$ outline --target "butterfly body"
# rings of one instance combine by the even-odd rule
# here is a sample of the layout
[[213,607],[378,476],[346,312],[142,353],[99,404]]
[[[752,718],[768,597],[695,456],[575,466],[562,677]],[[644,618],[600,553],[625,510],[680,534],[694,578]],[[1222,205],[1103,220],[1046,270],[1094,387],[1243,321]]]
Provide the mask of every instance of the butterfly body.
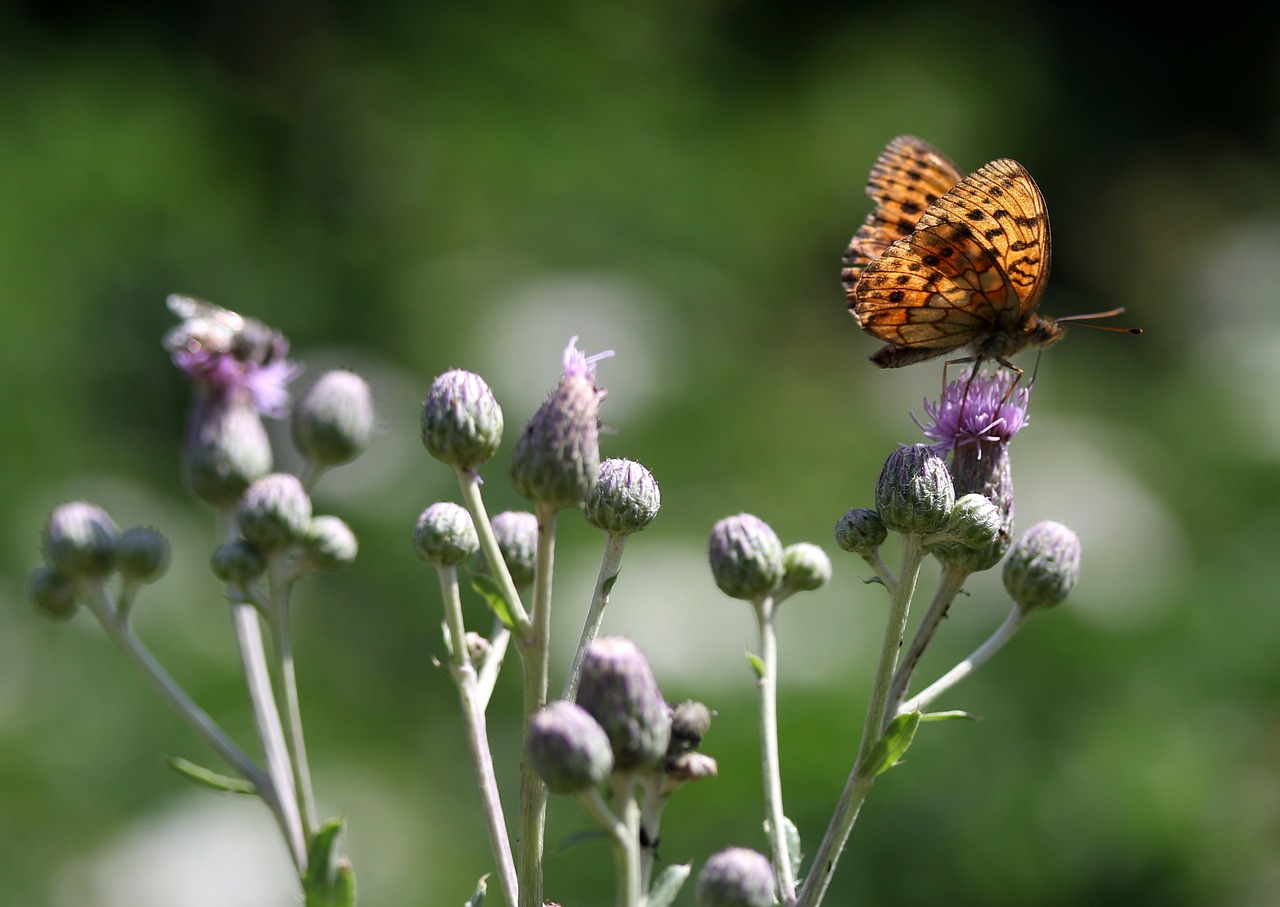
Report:
[[844,259],[842,276],[851,311],[861,328],[887,345],[870,358],[879,367],[896,368],[966,348],[971,360],[994,360],[1008,366],[1007,357],[1028,346],[1044,347],[1063,337],[1066,328],[1035,312],[1048,278],[1051,246],[1047,212],[1042,194],[1023,166],[1009,159],[994,160],[967,176],[935,148],[915,137],[901,136],[888,145],[873,168],[866,192],[877,204],[851,242]]

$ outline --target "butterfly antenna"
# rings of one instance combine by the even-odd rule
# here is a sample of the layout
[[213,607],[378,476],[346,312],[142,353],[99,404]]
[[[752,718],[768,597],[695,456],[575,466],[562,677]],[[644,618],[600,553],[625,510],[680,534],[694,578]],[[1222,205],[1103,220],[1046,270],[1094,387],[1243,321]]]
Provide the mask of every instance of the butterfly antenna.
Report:
[[[1054,319],[1057,323],[1068,322],[1085,322],[1086,320],[1112,317],[1125,313],[1125,307],[1118,307],[1108,311],[1095,313],[1066,316]],[[1128,328],[1082,323],[1079,326],[1108,331],[1139,335],[1143,333],[1143,328]]]

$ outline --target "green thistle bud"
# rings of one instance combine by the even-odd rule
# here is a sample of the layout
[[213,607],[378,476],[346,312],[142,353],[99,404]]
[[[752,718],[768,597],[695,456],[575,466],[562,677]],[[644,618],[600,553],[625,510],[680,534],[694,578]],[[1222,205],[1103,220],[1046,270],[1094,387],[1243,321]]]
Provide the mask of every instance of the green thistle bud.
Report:
[[798,591],[813,591],[821,588],[829,582],[832,576],[832,565],[830,559],[819,546],[809,543],[796,543],[785,548],[783,553],[784,575],[783,583]]
[[479,375],[461,370],[452,370],[437,377],[432,384],[422,411],[421,433],[424,446],[433,457],[456,468],[474,471],[491,459],[501,442],[504,424],[502,411],[487,383]]
[[643,530],[656,516],[660,507],[659,488],[651,473],[642,465],[634,461],[620,458],[610,458],[601,462],[598,478],[586,501],[585,514],[590,525],[614,535],[623,536]]
[[295,445],[316,467],[336,466],[353,460],[368,446],[374,424],[374,409],[369,385],[362,377],[350,371],[334,370],[322,375],[293,411],[291,427]]
[[700,872],[697,889],[698,907],[772,907],[776,902],[774,895],[775,876],[768,858],[753,850],[735,847],[722,850],[708,859]]
[[1078,536],[1066,526],[1053,521],[1043,521],[1031,527],[1011,546],[1003,570],[1003,580],[1007,591],[1024,613],[1034,609],[1051,607],[1065,600],[1079,578],[1081,548]]
[[558,510],[581,505],[596,484],[600,467],[598,431],[599,420],[598,411],[604,392],[595,386],[594,362],[600,356],[587,358],[576,347],[576,336],[565,351],[563,375],[558,385],[526,425],[516,443],[512,458],[510,472],[514,486],[519,493],[543,506]]
[[880,475],[876,490],[876,508],[887,529],[903,533],[926,533],[937,532],[945,527],[955,499],[953,483],[944,463],[927,445],[918,444],[899,448],[890,455]]
[[170,548],[165,538],[156,530],[144,527],[132,527],[121,534],[117,546],[117,566],[123,577],[145,583],[153,582],[165,573],[170,559]]
[[451,502],[438,502],[428,507],[421,514],[414,531],[414,544],[420,558],[438,567],[450,567],[463,563],[479,549],[479,541],[470,514],[465,508]]
[[284,473],[276,473],[258,479],[247,489],[236,510],[236,520],[242,535],[264,552],[268,553],[285,549],[301,541],[304,537],[312,518],[312,503],[302,484],[295,476]]
[[700,747],[713,717],[712,711],[703,703],[691,700],[687,700],[672,707],[671,737],[668,749],[668,757],[695,750]]
[[102,577],[111,573],[115,567],[118,552],[119,530],[109,515],[99,507],[83,502],[71,502],[60,506],[52,512],[43,530],[42,549],[46,562],[66,578],[73,580],[85,577]]
[[266,558],[260,549],[249,541],[239,539],[219,546],[214,552],[211,558],[211,569],[215,576],[221,581],[230,585],[244,587],[262,575],[266,569]]
[[946,565],[962,568],[971,573],[988,569],[996,564],[1008,549],[1010,541],[1009,527],[1000,509],[982,494],[972,493],[959,497],[944,532],[956,539],[933,547],[932,552],[937,559]]
[[713,526],[709,543],[709,559],[713,576],[718,587],[726,594],[734,598],[750,600],[770,592],[782,581],[784,574],[783,547],[776,533],[762,520],[750,514],[743,513],[720,520]]
[[572,794],[592,788],[602,783],[613,769],[614,761],[609,739],[604,730],[590,714],[578,705],[564,701],[556,701],[538,710],[530,719],[527,742],[530,765],[553,793]]
[[[525,511],[505,511],[492,518],[491,524],[497,544],[514,584],[518,589],[526,587],[533,582],[535,573],[538,526],[536,515]],[[488,564],[481,555],[476,560],[476,569],[488,574]]]
[[671,712],[664,700],[646,659],[633,642],[622,637],[601,637],[589,646],[583,656],[577,701],[604,729],[610,742],[616,768],[623,770],[659,766],[666,754],[671,734]]
[[337,569],[348,565],[354,561],[358,552],[358,542],[350,527],[337,516],[321,515],[313,517],[307,528],[302,540],[303,553],[307,562],[319,569]]
[[887,540],[887,529],[876,510],[864,508],[856,508],[848,511],[838,521],[835,528],[835,540],[840,549],[866,557],[872,554]]
[[205,403],[197,404],[189,419],[182,457],[185,476],[193,492],[204,501],[220,509],[229,509],[234,507],[250,484],[270,472],[273,463],[271,446],[259,412],[249,402],[232,402],[225,405]]
[[69,618],[75,614],[78,604],[76,599],[74,582],[54,568],[46,564],[37,566],[29,576],[27,586],[27,595],[32,604],[47,617],[60,620]]

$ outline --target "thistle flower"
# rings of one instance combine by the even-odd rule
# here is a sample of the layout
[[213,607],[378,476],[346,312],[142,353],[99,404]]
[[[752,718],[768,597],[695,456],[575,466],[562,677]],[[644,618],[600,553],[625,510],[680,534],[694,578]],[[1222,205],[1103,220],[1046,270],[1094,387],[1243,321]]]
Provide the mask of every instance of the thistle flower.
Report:
[[220,508],[231,508],[250,483],[270,471],[273,457],[260,417],[282,418],[287,414],[289,402],[287,386],[301,371],[301,366],[287,359],[288,343],[284,336],[258,321],[196,299],[171,294],[167,306],[183,321],[165,337],[164,344],[175,364],[190,380],[197,394],[188,420],[183,452],[184,469],[192,489],[199,497]]
[[787,546],[783,553],[784,575],[783,583],[798,591],[814,591],[826,585],[832,577],[832,565],[830,559],[820,547],[811,543],[803,542]]
[[577,337],[573,337],[564,353],[562,378],[556,388],[528,422],[516,443],[510,470],[514,486],[519,493],[544,506],[555,509],[578,506],[584,502],[596,483],[600,467],[598,431],[598,409],[605,392],[595,386],[595,362],[613,354],[609,351],[588,357],[576,348]]
[[[516,589],[525,587],[532,583],[535,575],[538,523],[535,514],[525,511],[505,511],[493,517],[491,523],[496,542]],[[488,565],[483,557],[477,557],[476,570],[488,573]]]
[[53,511],[46,522],[42,535],[42,549],[46,562],[64,577],[72,580],[84,577],[103,577],[112,572],[116,565],[120,532],[111,517],[99,507],[85,502],[71,502],[60,506]]
[[734,847],[717,852],[706,861],[699,875],[697,893],[699,907],[773,907],[776,903],[774,894],[775,876],[768,857],[747,848]]
[[925,399],[923,406],[930,419],[929,424],[921,423],[912,413],[912,418],[928,438],[933,440],[932,449],[940,456],[968,445],[993,444],[1007,445],[1029,421],[1027,415],[1030,393],[1030,387],[1019,387],[1011,392],[1011,384],[1018,379],[1016,375],[978,373],[948,383],[936,404]]
[[246,491],[236,511],[236,520],[242,535],[264,552],[279,551],[303,540],[312,518],[312,503],[299,479],[291,474],[277,473],[257,479]]
[[438,567],[450,567],[463,563],[479,549],[479,540],[470,515],[466,509],[451,502],[438,502],[428,507],[421,514],[414,531],[414,544],[420,558]]
[[478,374],[454,369],[439,376],[433,381],[422,409],[421,434],[424,445],[431,455],[446,464],[462,470],[475,471],[493,456],[501,442],[504,426],[502,411],[488,384]]
[[714,714],[705,704],[692,700],[687,700],[672,707],[671,737],[668,750],[668,757],[698,749],[701,745],[704,737],[708,730]]
[[42,613],[48,617],[59,620],[69,618],[75,614],[78,604],[76,598],[74,582],[53,567],[45,564],[36,567],[29,576],[27,586],[27,595],[32,604]]
[[855,508],[846,512],[837,522],[834,533],[836,543],[841,549],[865,557],[874,553],[887,539],[887,529],[876,510],[865,508]]
[[711,570],[717,586],[729,597],[751,600],[769,592],[779,585],[785,574],[782,545],[777,535],[768,524],[754,515],[744,513],[722,519],[714,525],[710,536],[708,550]]
[[328,515],[314,516],[308,525],[301,541],[304,557],[309,564],[318,569],[337,569],[353,562],[358,552],[358,542],[350,527],[339,517]]
[[608,736],[596,720],[579,705],[564,701],[556,701],[539,709],[530,719],[527,742],[530,762],[534,770],[554,794],[573,794],[601,784],[613,770],[614,760]]
[[1081,549],[1078,536],[1065,525],[1052,521],[1042,521],[1029,529],[1016,541],[1009,552],[1003,571],[1003,580],[1007,591],[1024,613],[1034,609],[1051,607],[1065,600],[1079,578]]
[[254,544],[244,539],[239,539],[218,546],[211,557],[211,569],[216,578],[231,585],[243,587],[262,575],[266,569],[266,558],[262,551]]
[[597,480],[586,501],[585,514],[587,520],[592,526],[614,535],[623,536],[644,530],[656,516],[660,507],[660,495],[659,488],[651,472],[638,462],[620,458],[610,458],[601,462]]
[[296,447],[318,468],[331,467],[351,461],[367,447],[373,431],[374,415],[372,397],[367,381],[351,371],[333,370],[322,375],[294,409],[291,427]]
[[133,527],[122,532],[117,543],[117,567],[123,577],[145,583],[152,582],[161,577],[167,568],[170,556],[168,541],[156,530],[144,527]]
[[878,480],[875,495],[877,512],[887,529],[903,533],[931,533],[941,530],[946,524],[955,499],[953,483],[944,463],[928,446],[920,444],[898,448],[888,458]]
[[591,644],[584,653],[576,700],[605,731],[612,749],[616,769],[625,770],[659,766],[665,757],[670,741],[672,716],[644,655],[632,641],[621,637],[601,637]]

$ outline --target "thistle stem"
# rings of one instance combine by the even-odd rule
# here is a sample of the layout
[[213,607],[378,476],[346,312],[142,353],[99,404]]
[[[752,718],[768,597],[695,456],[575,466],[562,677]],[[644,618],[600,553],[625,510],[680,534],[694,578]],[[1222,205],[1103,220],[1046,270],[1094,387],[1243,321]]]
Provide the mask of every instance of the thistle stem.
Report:
[[816,907],[823,899],[842,851],[867,795],[874,783],[874,775],[865,775],[865,760],[880,737],[888,704],[889,690],[904,637],[911,600],[914,594],[925,551],[920,534],[908,533],[903,536],[902,565],[897,582],[889,586],[891,600],[889,615],[857,756],[829,826],[817,851],[810,871],[795,902],[796,907]]
[[591,603],[578,646],[575,652],[561,698],[571,702],[575,697],[579,681],[582,661],[585,651],[598,636],[611,591],[620,571],[620,563],[627,536],[605,532],[605,548]]
[[293,653],[289,609],[289,597],[292,584],[287,574],[287,568],[280,557],[272,557],[269,563],[268,580],[270,601],[267,609],[273,644],[273,656],[279,682],[276,695],[278,710],[283,714],[285,739],[291,766],[298,789],[299,810],[305,839],[309,844],[318,828],[317,813],[304,739]]
[[518,882],[488,739],[483,703],[476,673],[467,649],[456,568],[451,565],[438,568],[446,624],[450,674],[458,690],[466,734],[477,785],[482,798],[483,810],[505,903],[514,907],[518,902]]
[[1015,606],[997,630],[972,653],[954,667],[942,677],[912,699],[898,707],[897,714],[923,709],[948,690],[966,677],[996,654],[1017,632],[1025,621],[1026,613],[1020,607]]
[[773,864],[782,903],[790,903],[795,898],[795,881],[786,834],[786,823],[782,793],[778,739],[777,710],[777,684],[778,660],[774,600],[767,595],[754,603],[758,623],[763,673],[758,682],[760,693],[760,734],[762,758],[762,770],[767,819],[767,830]]
[[906,696],[908,688],[923,654],[947,614],[952,603],[970,574],[966,568],[947,564],[943,569],[939,585],[895,673],[891,684],[886,712],[882,721],[881,734],[900,711],[900,706]]

